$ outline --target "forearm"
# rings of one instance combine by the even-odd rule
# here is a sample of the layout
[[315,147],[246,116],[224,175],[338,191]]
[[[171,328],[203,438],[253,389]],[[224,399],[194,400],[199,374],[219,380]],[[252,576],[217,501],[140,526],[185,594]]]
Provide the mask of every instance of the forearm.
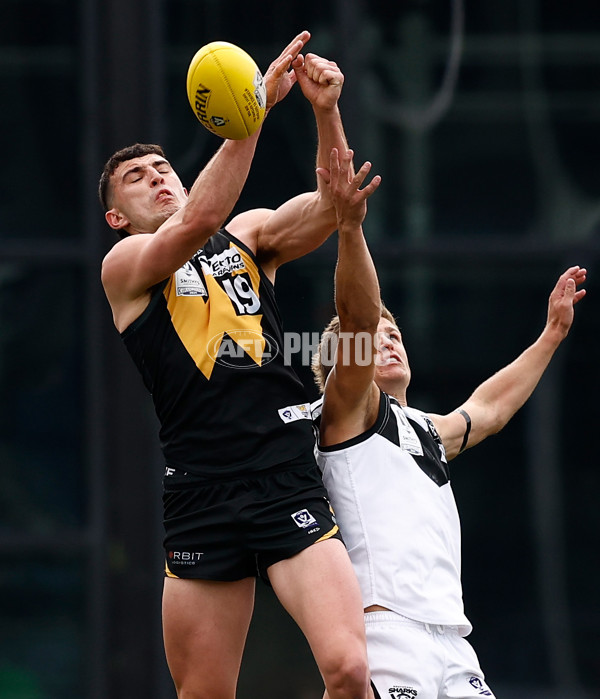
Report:
[[338,259],[335,275],[335,297],[336,309],[340,319],[340,327],[345,332],[357,332],[364,331],[374,333],[379,322],[381,310],[379,284],[376,270],[364,237],[361,226],[341,224],[338,233]]
[[465,409],[472,415],[474,431],[484,431],[480,439],[503,428],[511,418],[524,404],[534,391],[556,350],[564,338],[564,334],[553,328],[546,327],[538,339],[511,363],[499,371],[480,385],[474,392],[465,405]]
[[[256,148],[259,132],[243,140],[237,141],[228,140],[224,142],[196,179],[190,191],[188,199],[181,211],[181,224],[192,236],[197,234],[205,238],[219,229],[230,214],[238,200],[248,176]],[[199,248],[206,241],[199,239]]]
[[331,148],[337,148],[340,153],[344,153],[348,149],[348,145],[339,109],[337,104],[329,109],[313,108],[317,127],[318,141],[316,160],[317,167],[327,169],[329,168]]

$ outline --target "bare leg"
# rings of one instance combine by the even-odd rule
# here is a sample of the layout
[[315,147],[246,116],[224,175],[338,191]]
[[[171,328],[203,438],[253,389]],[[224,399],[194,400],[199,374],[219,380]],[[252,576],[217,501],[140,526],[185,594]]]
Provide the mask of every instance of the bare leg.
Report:
[[253,577],[234,582],[218,582],[202,580],[189,580],[166,578],[163,595],[163,631],[167,660],[177,691],[178,699],[234,699],[244,646],[253,610],[255,582]]
[[331,539],[313,545],[291,558],[278,562],[267,570],[274,590],[283,605],[299,626],[307,638],[324,681],[330,699],[366,699],[370,694],[363,611],[359,587],[346,550],[341,540]]

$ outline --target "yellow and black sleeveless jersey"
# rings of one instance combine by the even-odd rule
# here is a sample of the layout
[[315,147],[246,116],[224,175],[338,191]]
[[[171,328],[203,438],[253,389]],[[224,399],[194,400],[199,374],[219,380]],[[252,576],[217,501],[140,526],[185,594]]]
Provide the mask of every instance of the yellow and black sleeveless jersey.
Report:
[[155,288],[150,304],[139,318],[122,333],[122,337],[152,396],[161,426],[160,433],[161,444],[167,465],[200,476],[229,476],[262,470],[287,461],[305,451],[313,449],[314,439],[305,389],[293,370],[285,361],[283,332],[272,284],[262,271],[253,254],[246,246],[223,229],[211,237],[203,248],[184,266]]

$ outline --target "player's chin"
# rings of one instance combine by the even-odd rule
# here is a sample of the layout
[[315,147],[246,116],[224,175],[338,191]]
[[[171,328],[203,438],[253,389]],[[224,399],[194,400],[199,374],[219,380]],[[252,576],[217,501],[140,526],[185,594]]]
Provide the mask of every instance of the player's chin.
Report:
[[408,373],[405,365],[397,362],[391,362],[387,363],[382,363],[376,367],[376,374],[389,380],[400,379],[404,379]]
[[181,204],[177,202],[173,201],[169,201],[164,203],[160,209],[158,215],[162,223],[169,218],[174,214],[181,208]]

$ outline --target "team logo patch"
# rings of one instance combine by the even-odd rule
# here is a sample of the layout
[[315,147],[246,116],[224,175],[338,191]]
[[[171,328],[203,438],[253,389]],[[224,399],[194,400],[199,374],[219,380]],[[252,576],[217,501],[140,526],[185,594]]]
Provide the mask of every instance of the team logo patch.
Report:
[[201,296],[205,297],[208,295],[206,288],[197,271],[190,262],[186,262],[175,274],[176,296]]
[[469,683],[474,689],[479,690],[479,694],[483,696],[492,696],[492,693],[487,688],[484,682],[480,678],[473,676],[468,679]]
[[418,696],[418,691],[412,687],[394,686],[389,688],[390,699],[413,699]]
[[313,517],[307,509],[303,509],[290,515],[298,527],[302,528],[306,528],[317,524],[317,520]]
[[279,416],[283,422],[287,423],[303,419],[311,419],[310,404],[298,404],[300,405],[289,406],[278,410]]

